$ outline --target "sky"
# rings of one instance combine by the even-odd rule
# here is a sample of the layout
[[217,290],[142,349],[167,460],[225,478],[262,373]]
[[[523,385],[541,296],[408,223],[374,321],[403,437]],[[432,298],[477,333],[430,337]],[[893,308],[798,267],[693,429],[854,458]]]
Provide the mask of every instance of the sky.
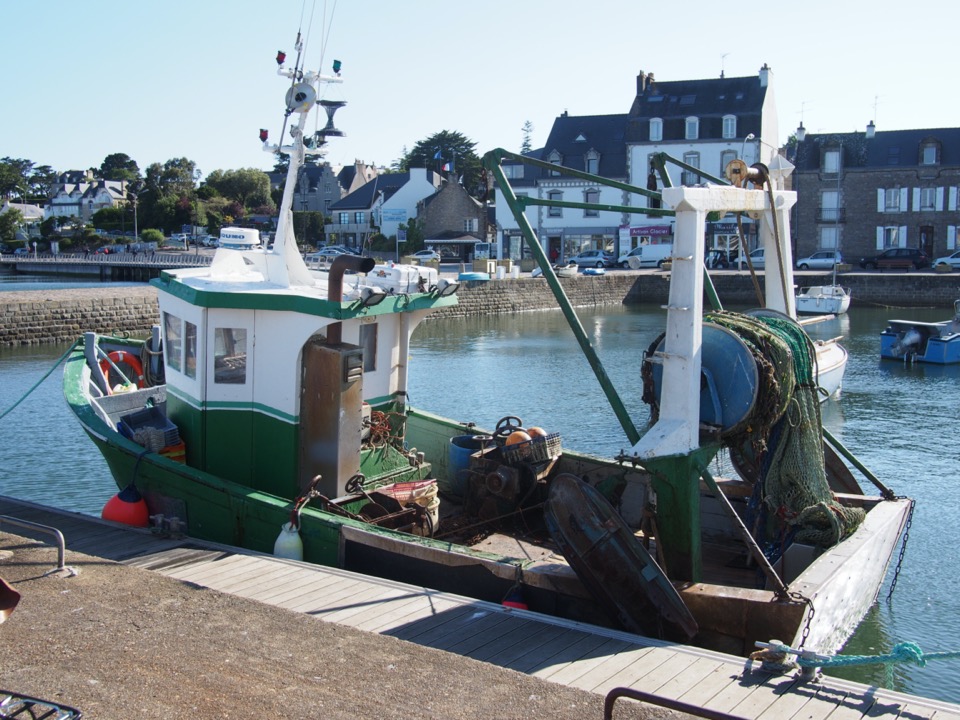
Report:
[[638,72],[653,72],[658,81],[754,76],[765,63],[772,69],[782,144],[802,120],[809,133],[862,131],[874,119],[878,131],[960,126],[960,97],[951,78],[957,65],[955,17],[946,2],[828,2],[731,4],[702,0],[666,3],[643,0],[490,0],[480,3],[446,0],[204,0],[68,1],[3,2],[4,39],[0,46],[5,89],[0,122],[0,157],[23,158],[59,171],[99,167],[108,154],[126,153],[145,171],[149,164],[186,156],[202,172],[246,168],[271,169],[275,162],[258,141],[259,128],[269,129],[271,143],[280,139],[288,80],[277,76],[275,54],[283,49],[292,65],[297,31],[304,35],[306,68],[328,72],[333,59],[341,60],[343,84],[330,87],[323,97],[348,103],[336,116],[336,125],[347,137],[331,139],[326,159],[335,166],[361,161],[389,166],[417,143],[440,131],[459,132],[475,143],[477,155],[498,147],[519,152],[525,123],[532,123],[531,146],[543,147],[557,115],[626,114],[634,98]]

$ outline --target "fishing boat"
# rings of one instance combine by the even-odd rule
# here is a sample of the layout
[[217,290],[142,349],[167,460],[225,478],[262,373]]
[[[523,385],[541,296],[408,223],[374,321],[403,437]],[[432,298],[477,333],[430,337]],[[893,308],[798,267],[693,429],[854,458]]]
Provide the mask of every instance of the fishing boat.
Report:
[[834,284],[835,285],[824,285],[801,287],[796,296],[796,309],[798,314],[828,314],[837,315],[845,313],[849,308],[851,300],[851,293],[849,288]]
[[919,362],[944,365],[960,363],[960,299],[954,303],[954,315],[952,319],[940,322],[926,322],[893,319],[888,321],[888,325],[880,334],[880,358],[900,360],[907,363]]
[[[291,212],[295,180],[307,154],[323,150],[325,135],[306,137],[305,120],[317,104],[326,108],[320,88],[341,78],[305,70],[299,41],[296,67],[277,70],[289,82],[282,110],[292,128],[288,145],[264,147],[290,156],[277,234],[271,248],[218,249],[209,267],[165,271],[156,281],[160,314],[152,333],[142,340],[86,333],[66,361],[63,393],[83,428],[104,456],[120,491],[103,509],[109,518],[483,599],[740,654],[771,638],[819,651],[837,650],[875,600],[910,512],[910,500],[896,497],[833,437],[821,430],[813,344],[794,317],[787,215],[796,195],[760,180],[755,188],[721,184],[663,190],[663,207],[676,211],[676,236],[665,335],[644,354],[650,338],[637,338],[644,390],[656,421],[642,434],[622,404],[525,216],[526,198],[515,195],[501,166],[504,159],[554,166],[497,149],[484,155],[484,166],[496,180],[624,432],[624,450],[616,457],[597,457],[570,449],[543,417],[535,429],[510,413],[510,398],[483,397],[484,408],[503,402],[503,418],[493,427],[478,427],[465,401],[462,418],[445,418],[407,402],[411,334],[430,313],[457,303],[458,283],[440,278],[434,269],[339,255],[327,269],[306,267],[296,249]],[[749,314],[704,310],[704,224],[708,213],[729,211],[769,216],[760,236],[770,255],[779,243],[787,263],[766,271],[768,307]],[[866,495],[846,463],[859,468],[879,492]]]

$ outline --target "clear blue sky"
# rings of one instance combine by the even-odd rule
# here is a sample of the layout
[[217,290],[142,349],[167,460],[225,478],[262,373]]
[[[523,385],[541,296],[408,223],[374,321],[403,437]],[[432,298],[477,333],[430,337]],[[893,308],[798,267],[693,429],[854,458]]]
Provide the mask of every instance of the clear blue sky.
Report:
[[4,2],[4,108],[0,116],[0,157],[25,158],[59,171],[99,166],[109,153],[127,153],[144,169],[151,163],[187,156],[206,174],[215,169],[273,167],[257,138],[260,127],[269,129],[274,142],[280,133],[286,81],[276,76],[274,56],[282,48],[292,59],[295,34],[303,18],[308,68],[327,70],[333,57],[342,61],[344,82],[326,97],[349,102],[336,119],[348,137],[331,141],[330,163],[347,165],[356,159],[388,165],[423,138],[444,130],[458,131],[476,143],[478,155],[495,147],[519,150],[524,122],[533,123],[532,146],[543,146],[554,119],[567,109],[573,115],[627,113],[640,69],[662,81],[756,74],[765,62],[773,71],[782,143],[802,119],[809,132],[862,131],[872,118],[880,130],[960,126],[960,102],[951,74],[957,66],[955,17],[942,2],[828,2],[732,4],[698,0],[676,3],[610,0],[575,3],[570,0],[488,0],[482,4],[452,0],[317,0],[312,9],[297,0],[137,0],[133,2]]

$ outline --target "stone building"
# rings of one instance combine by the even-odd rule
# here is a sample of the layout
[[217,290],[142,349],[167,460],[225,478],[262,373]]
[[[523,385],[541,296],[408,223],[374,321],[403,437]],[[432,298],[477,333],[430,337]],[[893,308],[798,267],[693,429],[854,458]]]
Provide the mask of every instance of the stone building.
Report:
[[418,203],[416,216],[422,223],[425,246],[438,251],[446,258],[454,258],[466,261],[472,259],[473,247],[477,242],[488,242],[488,231],[487,210],[483,203],[472,197],[457,180],[456,176],[451,173],[437,192],[425,198]]
[[818,250],[839,249],[847,262],[856,264],[860,258],[890,247],[918,247],[932,259],[957,250],[958,196],[960,185],[960,128],[877,131],[872,121],[864,132],[807,134],[802,125],[798,128],[792,182],[798,196],[792,230],[796,257],[802,257]]

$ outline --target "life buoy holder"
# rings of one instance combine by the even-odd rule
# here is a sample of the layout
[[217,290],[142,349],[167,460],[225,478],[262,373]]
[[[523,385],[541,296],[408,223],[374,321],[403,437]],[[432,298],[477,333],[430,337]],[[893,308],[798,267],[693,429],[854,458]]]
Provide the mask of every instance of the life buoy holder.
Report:
[[107,358],[102,359],[99,364],[104,377],[107,378],[108,394],[112,394],[109,381],[109,374],[111,367],[111,362],[116,365],[124,364],[131,368],[134,376],[126,378],[135,383],[138,388],[144,388],[144,374],[142,364],[137,356],[129,352],[123,351],[113,351],[107,354]]

